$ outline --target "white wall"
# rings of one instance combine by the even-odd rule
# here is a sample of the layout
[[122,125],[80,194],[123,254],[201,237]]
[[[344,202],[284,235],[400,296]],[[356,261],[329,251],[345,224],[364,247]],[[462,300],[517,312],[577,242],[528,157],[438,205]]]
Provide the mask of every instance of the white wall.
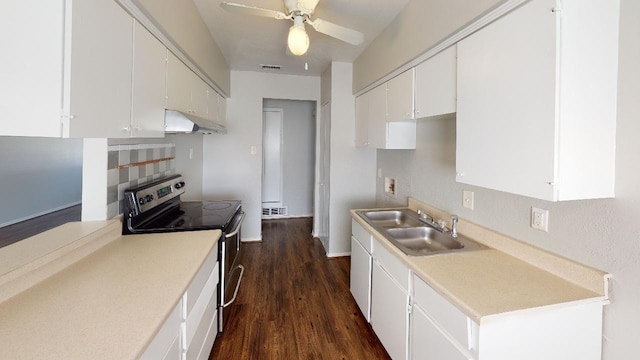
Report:
[[[228,110],[227,122],[228,134],[223,136],[214,136],[204,137],[203,152],[203,199],[240,199],[247,214],[242,230],[242,239],[247,240],[261,239],[261,188],[262,156],[262,119],[263,99],[280,99],[301,100],[320,101],[320,77],[282,75],[241,71],[231,71],[231,85],[233,96],[227,100]],[[256,146],[256,154],[252,155],[250,151],[252,146]]]
[[353,71],[352,64],[339,62],[333,62],[329,73],[330,79],[331,124],[330,177],[329,244],[327,251],[327,256],[338,256],[350,254],[351,217],[348,210],[355,208],[369,208],[373,206],[375,195],[375,171],[376,155],[375,150],[355,148],[355,99],[352,93],[352,81]]
[[[640,143],[638,139],[640,131],[640,48],[637,43],[640,38],[640,2],[633,0],[621,0],[619,85],[616,162],[616,197],[611,199],[574,201],[554,203],[456,183],[455,178],[455,116],[418,120],[418,148],[414,151],[378,151],[378,166],[382,168],[384,174],[398,177],[398,202],[383,196],[381,181],[377,185],[377,205],[406,204],[406,195],[414,197],[479,224],[574,260],[613,273],[612,290],[612,303],[605,307],[603,360],[637,359],[638,332],[634,330],[640,319],[640,216]],[[548,234],[529,228],[530,210],[532,206],[548,209],[550,217]],[[475,211],[462,208],[462,189],[475,191]]]
[[283,110],[283,124],[282,151],[283,159],[283,205],[288,207],[288,216],[313,216],[315,165],[315,137],[316,121],[315,117],[316,103],[312,101],[285,100],[265,99],[264,108],[279,108]]
[[0,227],[47,213],[80,203],[82,195],[82,171],[83,147],[82,140],[76,139],[63,139],[20,137],[0,137],[0,184],[5,185],[2,197],[2,205],[0,209]]
[[403,10],[381,34],[367,47],[354,63],[353,90],[356,92],[420,55],[463,26],[505,0],[410,0]]

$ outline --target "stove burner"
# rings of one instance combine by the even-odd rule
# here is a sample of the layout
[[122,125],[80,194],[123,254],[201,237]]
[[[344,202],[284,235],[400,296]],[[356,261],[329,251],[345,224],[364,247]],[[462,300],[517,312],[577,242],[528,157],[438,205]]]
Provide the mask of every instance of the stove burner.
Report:
[[220,201],[215,201],[217,202],[204,203],[206,204],[202,207],[205,209],[210,210],[220,210],[228,208],[234,205],[230,202]]

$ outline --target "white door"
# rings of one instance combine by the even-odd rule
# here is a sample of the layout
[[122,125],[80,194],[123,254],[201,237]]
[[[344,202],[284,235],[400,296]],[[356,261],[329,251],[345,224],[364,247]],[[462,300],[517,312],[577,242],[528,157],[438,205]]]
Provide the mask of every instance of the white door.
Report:
[[262,191],[262,199],[263,207],[282,207],[282,142],[283,120],[283,113],[282,109],[269,109],[265,108],[263,112],[263,168]]
[[367,321],[370,321],[371,284],[371,275],[372,257],[362,245],[353,237],[351,239],[351,256],[350,279],[350,290],[353,296]]
[[325,250],[329,251],[328,247],[329,225],[329,219],[330,189],[329,185],[330,177],[330,148],[331,118],[330,114],[331,108],[330,102],[321,106],[321,115],[320,119],[317,151],[318,151],[317,182],[317,201],[315,205],[314,224],[314,233],[323,243]]

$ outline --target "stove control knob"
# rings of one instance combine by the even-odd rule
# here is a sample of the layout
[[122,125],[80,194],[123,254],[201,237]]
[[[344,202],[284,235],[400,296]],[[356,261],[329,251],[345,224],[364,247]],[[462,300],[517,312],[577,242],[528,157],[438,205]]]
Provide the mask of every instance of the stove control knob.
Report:
[[151,202],[153,199],[154,201],[154,199],[153,195],[149,194],[148,196],[147,194],[145,198],[146,202]]
[[144,197],[140,197],[138,200],[138,201],[140,205],[144,205],[146,202]]
[[177,189],[179,189],[185,186],[185,182],[181,181],[177,183],[176,182],[175,187]]

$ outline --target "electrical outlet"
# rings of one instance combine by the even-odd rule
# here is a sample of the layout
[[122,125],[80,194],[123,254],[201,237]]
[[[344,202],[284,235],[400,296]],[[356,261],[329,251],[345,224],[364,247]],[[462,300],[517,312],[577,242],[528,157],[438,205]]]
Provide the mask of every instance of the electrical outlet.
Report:
[[256,155],[257,153],[257,146],[254,145],[250,147],[250,154],[252,155]]
[[472,210],[474,209],[474,192],[471,191],[463,190],[463,207]]
[[531,210],[531,226],[532,228],[546,232],[548,232],[549,211],[543,209],[532,207]]

